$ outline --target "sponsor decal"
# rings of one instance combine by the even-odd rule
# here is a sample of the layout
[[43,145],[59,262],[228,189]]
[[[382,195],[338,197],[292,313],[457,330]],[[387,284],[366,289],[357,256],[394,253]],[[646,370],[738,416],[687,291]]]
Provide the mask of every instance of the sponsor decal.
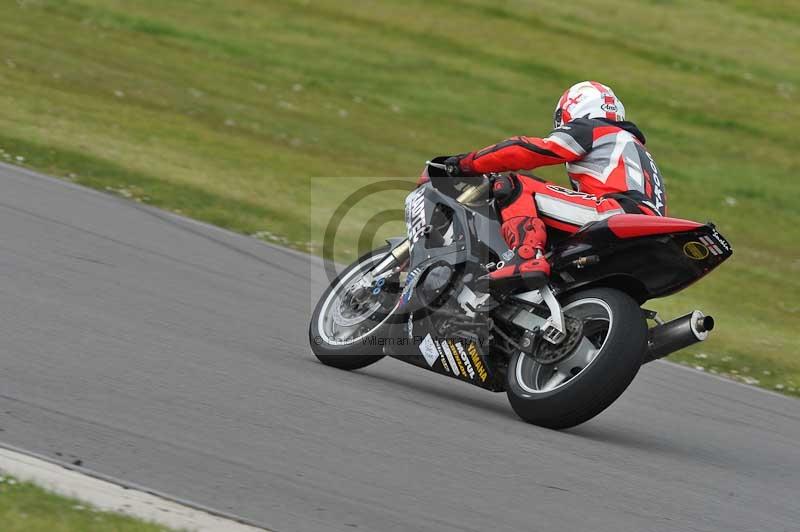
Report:
[[712,231],[712,235],[715,240],[719,243],[719,245],[727,251],[730,252],[731,250],[730,244],[715,230],[717,229],[713,229]]
[[432,340],[431,342],[437,353],[439,361],[440,361],[443,368],[446,373],[451,372],[458,376],[457,369],[451,367],[451,365],[448,361],[443,350],[437,341]]
[[699,242],[694,241],[690,241],[683,246],[683,250],[686,256],[694,260],[702,260],[709,256],[709,249],[703,244]]
[[439,358],[440,356],[440,361],[446,373],[447,372],[451,372],[455,373],[455,371],[451,369],[447,360],[443,353],[440,353]]
[[557,193],[571,197],[578,197],[586,199],[595,201],[597,200],[596,196],[564,188],[557,185],[547,185],[546,188]]
[[716,256],[724,254],[723,252],[709,236],[703,236],[699,238],[702,243],[707,246],[712,254]]
[[599,107],[605,112],[611,112],[616,113],[617,111],[617,106],[613,104],[609,103],[604,103]]
[[418,267],[409,272],[406,278],[406,282],[403,291],[401,295],[401,306],[407,304],[413,294],[413,290],[416,285],[418,281],[419,274],[421,273],[421,268]]
[[409,241],[412,248],[424,233],[426,225],[425,220],[424,188],[418,188],[406,198],[405,207],[405,216]]
[[663,190],[662,183],[657,166],[649,151],[645,150],[645,152],[650,162],[652,170],[653,192],[657,211],[661,213],[664,203]]
[[430,334],[427,334],[419,346],[419,349],[429,366],[433,367],[434,363],[439,359],[439,353],[432,338]]
[[466,369],[467,374],[471,380],[475,378],[475,371],[463,346],[461,342],[456,342],[448,341],[452,349],[454,347],[460,359],[463,363]]
[[447,344],[446,341],[442,341],[441,344],[442,349],[450,365],[452,372],[457,376],[466,375],[466,371],[463,366],[453,354],[453,353]]
[[488,376],[488,374],[475,346],[474,342],[470,342],[467,347],[467,350],[474,366],[477,371],[479,377],[481,382],[485,382]]

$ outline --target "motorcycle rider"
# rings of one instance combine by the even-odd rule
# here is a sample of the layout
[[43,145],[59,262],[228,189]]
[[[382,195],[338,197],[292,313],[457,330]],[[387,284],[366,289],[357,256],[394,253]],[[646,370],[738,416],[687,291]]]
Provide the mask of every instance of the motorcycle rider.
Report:
[[448,158],[445,162],[448,175],[455,177],[534,169],[541,166],[565,163],[572,190],[520,174],[494,177],[492,187],[500,211],[502,235],[514,255],[505,265],[480,278],[479,284],[501,290],[521,279],[530,288],[539,288],[548,282],[551,268],[544,254],[547,235],[543,217],[551,227],[573,233],[586,223],[622,213],[666,216],[666,200],[663,179],[645,146],[645,136],[633,123],[625,120],[625,107],[608,86],[592,81],[576,83],[563,93],[556,106],[554,114],[554,130],[545,138],[517,136],[476,151]]

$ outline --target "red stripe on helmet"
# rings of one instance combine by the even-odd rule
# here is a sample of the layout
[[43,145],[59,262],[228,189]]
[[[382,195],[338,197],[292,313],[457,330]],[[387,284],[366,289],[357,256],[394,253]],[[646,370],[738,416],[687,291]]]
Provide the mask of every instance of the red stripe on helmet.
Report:
[[589,81],[590,84],[602,94],[607,94],[610,90],[609,88],[597,82],[593,81]]
[[565,103],[566,103],[569,93],[569,89],[562,94],[562,95],[558,103],[558,107],[559,109],[563,109]]
[[[615,98],[609,94],[605,94],[604,99],[604,104],[612,106],[616,109]],[[615,121],[617,120],[617,115],[616,111],[611,111],[607,109],[605,113],[607,119]]]
[[[588,82],[596,89],[599,91],[604,98],[604,104],[616,107],[616,99],[611,92],[610,88],[607,87],[599,83],[594,81]],[[605,110],[605,118],[609,120],[617,121],[618,119],[616,111],[611,111]]]

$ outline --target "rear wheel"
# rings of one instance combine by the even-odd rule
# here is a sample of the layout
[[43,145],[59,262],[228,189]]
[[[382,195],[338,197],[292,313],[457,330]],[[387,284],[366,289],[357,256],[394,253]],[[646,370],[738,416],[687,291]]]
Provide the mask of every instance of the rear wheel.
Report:
[[557,429],[572,427],[591,419],[613,403],[625,390],[638,372],[646,346],[647,327],[644,315],[636,302],[625,293],[609,288],[597,288],[578,292],[567,297],[561,302],[564,313],[583,322],[582,337],[570,355],[553,363],[541,363],[530,355],[520,352],[510,358],[507,375],[507,394],[513,410],[524,420],[537,425]]
[[380,335],[385,329],[397,308],[398,294],[392,290],[391,283],[383,282],[378,290],[375,286],[365,286],[359,281],[386,256],[389,250],[389,246],[367,253],[345,269],[330,285],[322,295],[311,318],[309,329],[309,339],[312,350],[321,363],[345,370],[353,370],[367,366],[383,358]]

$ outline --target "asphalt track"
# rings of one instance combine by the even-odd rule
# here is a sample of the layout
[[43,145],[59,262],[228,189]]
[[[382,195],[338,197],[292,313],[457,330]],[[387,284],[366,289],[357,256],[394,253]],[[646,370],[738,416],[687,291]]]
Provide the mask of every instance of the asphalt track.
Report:
[[276,531],[428,530],[601,531],[794,531],[800,528],[800,402],[665,363],[647,365],[621,400],[595,420],[565,433],[525,425],[514,416],[503,394],[493,394],[387,359],[363,371],[346,373],[319,365],[307,347],[306,328],[310,307],[321,287],[310,280],[313,262],[308,257],[133,203],[8,166],[0,169],[0,441],[61,461],[81,460],[82,467],[246,518]]

